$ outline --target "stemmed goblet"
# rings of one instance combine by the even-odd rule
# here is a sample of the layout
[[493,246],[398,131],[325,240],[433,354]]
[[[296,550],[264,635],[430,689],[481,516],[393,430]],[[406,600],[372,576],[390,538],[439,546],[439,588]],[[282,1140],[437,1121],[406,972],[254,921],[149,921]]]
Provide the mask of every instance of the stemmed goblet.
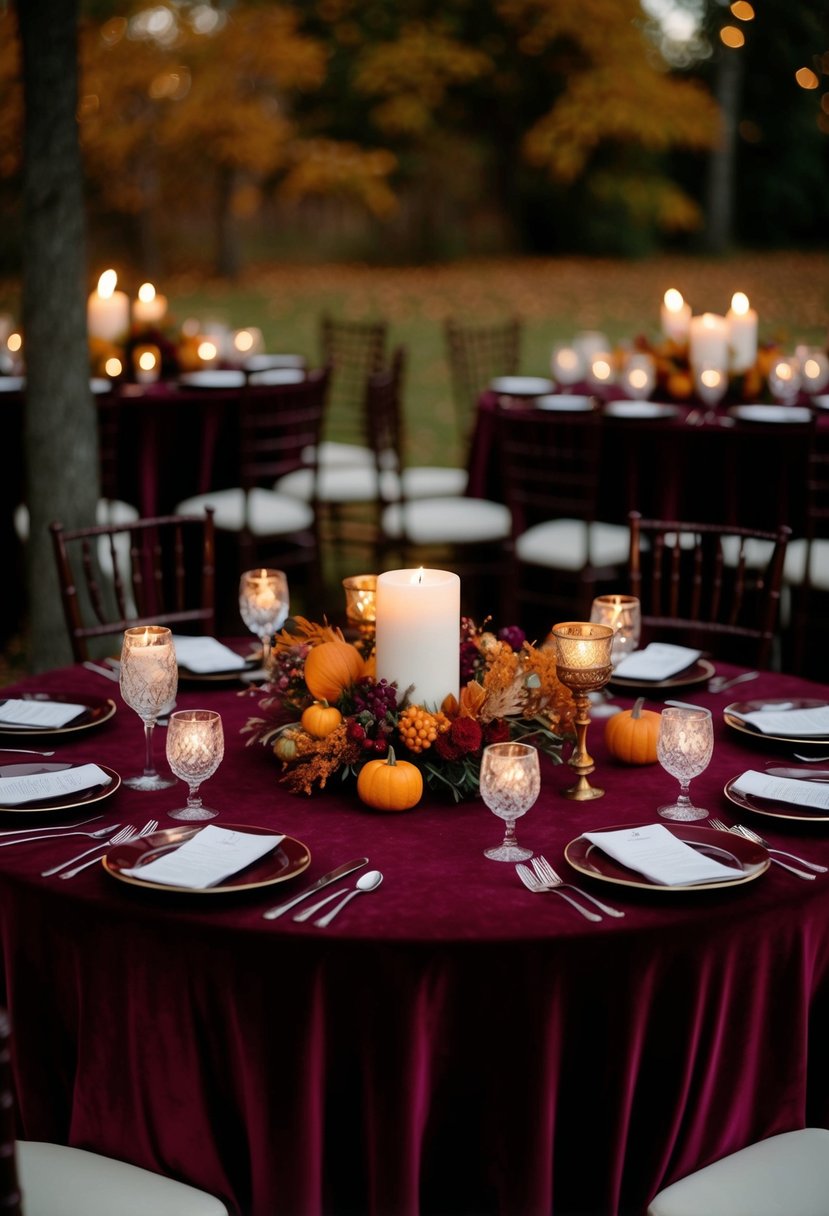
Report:
[[150,625],[131,627],[124,632],[121,657],[119,682],[121,694],[126,704],[140,716],[144,724],[145,744],[145,762],[143,774],[124,779],[124,786],[145,791],[153,791],[168,788],[176,783],[173,779],[159,774],[156,769],[153,754],[153,731],[158,717],[174,704],[178,683],[178,671],[171,631],[168,627]]
[[169,812],[171,818],[191,821],[215,818],[218,812],[204,806],[199,790],[202,783],[215,773],[224,756],[224,739],[221,715],[215,711],[200,709],[176,711],[171,715],[166,739],[166,755],[173,773],[188,784],[189,793],[185,806]]
[[518,845],[515,832],[515,821],[533,806],[540,792],[540,769],[537,749],[530,745],[517,742],[502,742],[487,746],[484,750],[480,769],[479,786],[483,801],[492,812],[506,822],[505,834],[501,845],[485,850],[484,854],[487,858],[499,861],[517,862],[532,857],[532,850]]
[[281,628],[288,616],[289,608],[289,594],[287,577],[283,571],[263,568],[245,572],[241,576],[239,590],[240,615],[247,628],[259,638],[263,648],[262,666],[267,669],[270,645],[273,635]]
[[659,807],[658,814],[669,820],[690,821],[705,818],[709,812],[692,804],[689,795],[690,782],[707,768],[713,754],[713,725],[710,711],[703,708],[666,707],[662,710],[657,747],[657,757],[662,767],[680,781],[680,792],[676,801]]

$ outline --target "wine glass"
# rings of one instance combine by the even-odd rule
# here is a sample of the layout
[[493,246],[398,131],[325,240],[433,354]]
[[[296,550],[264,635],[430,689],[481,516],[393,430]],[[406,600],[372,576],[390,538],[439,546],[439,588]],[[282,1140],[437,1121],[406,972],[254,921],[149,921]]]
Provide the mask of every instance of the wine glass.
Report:
[[259,638],[263,647],[263,667],[267,669],[271,639],[282,626],[287,618],[289,610],[289,594],[287,577],[283,571],[263,568],[245,572],[241,576],[239,590],[240,615],[247,628]]
[[680,794],[675,802],[658,807],[658,814],[667,819],[689,821],[705,818],[709,811],[692,805],[689,795],[690,780],[706,769],[711,759],[713,750],[713,725],[710,711],[703,708],[666,707],[661,713],[660,729],[657,744],[657,757],[662,767],[680,781]]
[[791,404],[796,400],[801,384],[801,370],[799,357],[785,357],[774,360],[768,374],[768,383],[771,394],[776,402],[781,405]]
[[178,683],[178,671],[171,630],[165,626],[134,626],[124,631],[119,678],[121,695],[128,706],[140,716],[144,724],[145,742],[145,762],[143,774],[124,779],[123,784],[130,788],[147,791],[161,790],[174,785],[175,781],[158,773],[153,759],[153,731],[157,718],[174,704]]
[[656,370],[654,358],[646,352],[635,352],[627,358],[622,376],[622,384],[627,397],[636,400],[643,400],[649,397],[654,388],[656,380]]
[[699,399],[706,406],[703,421],[714,421],[716,417],[716,407],[724,397],[728,389],[728,375],[724,370],[715,366],[703,365],[694,369],[693,377],[695,390]]
[[540,772],[537,748],[519,742],[502,742],[487,746],[484,750],[480,769],[479,786],[482,798],[489,809],[506,822],[505,834],[501,845],[484,851],[485,856],[494,860],[512,862],[522,861],[532,856],[532,850],[518,845],[515,833],[515,821],[532,807],[540,793]]
[[169,812],[171,818],[182,820],[202,820],[214,818],[218,812],[204,806],[199,791],[200,785],[215,773],[224,756],[224,739],[221,715],[216,711],[197,709],[177,711],[171,715],[167,731],[166,754],[173,773],[188,784],[189,792],[185,806]]

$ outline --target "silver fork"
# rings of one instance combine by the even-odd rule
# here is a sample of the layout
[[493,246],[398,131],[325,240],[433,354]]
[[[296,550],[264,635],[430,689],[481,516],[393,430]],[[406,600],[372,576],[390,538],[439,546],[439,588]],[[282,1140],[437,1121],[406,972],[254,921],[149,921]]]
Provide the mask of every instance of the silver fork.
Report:
[[[114,838],[105,844],[105,849],[111,845],[127,843],[135,839],[139,839],[151,834],[158,829],[158,821],[150,820],[139,832],[134,828],[128,829],[128,834],[122,838]],[[77,865],[73,865],[71,869],[62,869],[58,876],[62,879],[70,879],[88,867],[97,864],[101,857],[94,857]]]
[[708,691],[712,693],[719,693],[728,689],[737,684],[753,680],[758,677],[759,673],[755,671],[743,673],[734,677],[715,676],[710,679],[708,683]]
[[543,855],[531,858],[531,864],[538,878],[549,886],[554,888],[565,887],[575,892],[580,896],[588,900],[601,910],[612,917],[621,918],[625,916],[624,912],[606,904],[590,893],[564,880],[560,876],[553,868]]
[[519,863],[515,868],[520,879],[527,889],[534,893],[552,893],[557,894],[590,921],[597,922],[602,921],[602,917],[579,904],[576,900],[554,886],[541,882],[531,870]]
[[737,831],[748,839],[766,848],[769,853],[786,857],[818,873],[827,873],[827,867],[802,858],[789,852],[770,846],[768,841],[750,828],[741,824],[736,824],[735,827]]
[[72,865],[100,849],[115,844],[123,843],[132,838],[136,833],[136,829],[128,824],[107,840],[95,845],[74,857],[40,873],[42,877],[52,876],[68,866]]
[[[729,827],[718,819],[710,818],[708,822],[711,827],[720,830],[748,839],[766,848],[772,862],[798,876],[804,879],[814,880],[817,875],[795,867],[783,861],[778,857],[774,855],[778,850],[769,849],[759,837],[749,835],[750,829],[745,829],[743,825],[737,824]],[[789,853],[784,856],[791,856]]]
[[[65,835],[83,825],[103,817],[99,814],[66,826],[64,829],[52,825],[35,828],[8,829],[0,831],[0,837],[22,837],[29,834],[52,833],[56,835]],[[120,825],[111,825],[109,830],[113,831]]]
[[14,836],[10,839],[0,841],[0,848],[14,845],[40,841],[46,839],[76,836],[87,837],[93,839],[99,839],[115,831],[120,825],[114,824],[92,831],[55,831],[51,832],[41,829],[31,829],[39,834],[34,835]]

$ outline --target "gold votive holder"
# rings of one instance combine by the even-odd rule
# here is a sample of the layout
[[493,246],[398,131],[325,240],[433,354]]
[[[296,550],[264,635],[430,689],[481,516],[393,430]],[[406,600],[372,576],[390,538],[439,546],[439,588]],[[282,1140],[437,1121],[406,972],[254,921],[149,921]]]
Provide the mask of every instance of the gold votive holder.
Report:
[[614,631],[609,625],[590,622],[563,622],[554,626],[551,634],[556,653],[558,679],[572,692],[576,708],[574,723],[576,728],[576,744],[568,763],[578,776],[575,784],[564,790],[564,796],[574,800],[592,800],[603,796],[604,790],[590,785],[588,778],[595,768],[595,764],[586,747],[586,737],[590,719],[590,704],[589,693],[599,690],[609,681],[612,671],[611,655]]
[[358,648],[368,656],[374,645],[376,622],[376,598],[377,574],[361,574],[343,578],[342,583],[345,594],[346,619],[348,623],[358,634]]

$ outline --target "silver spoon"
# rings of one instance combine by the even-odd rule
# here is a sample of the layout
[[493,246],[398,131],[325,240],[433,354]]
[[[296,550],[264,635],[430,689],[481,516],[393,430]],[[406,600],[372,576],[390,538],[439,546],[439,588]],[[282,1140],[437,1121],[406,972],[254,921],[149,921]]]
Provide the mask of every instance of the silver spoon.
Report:
[[349,892],[329,911],[312,923],[319,927],[326,927],[346,904],[358,894],[372,891],[380,885],[383,877],[382,873],[376,870],[371,870],[360,877],[354,889]]

